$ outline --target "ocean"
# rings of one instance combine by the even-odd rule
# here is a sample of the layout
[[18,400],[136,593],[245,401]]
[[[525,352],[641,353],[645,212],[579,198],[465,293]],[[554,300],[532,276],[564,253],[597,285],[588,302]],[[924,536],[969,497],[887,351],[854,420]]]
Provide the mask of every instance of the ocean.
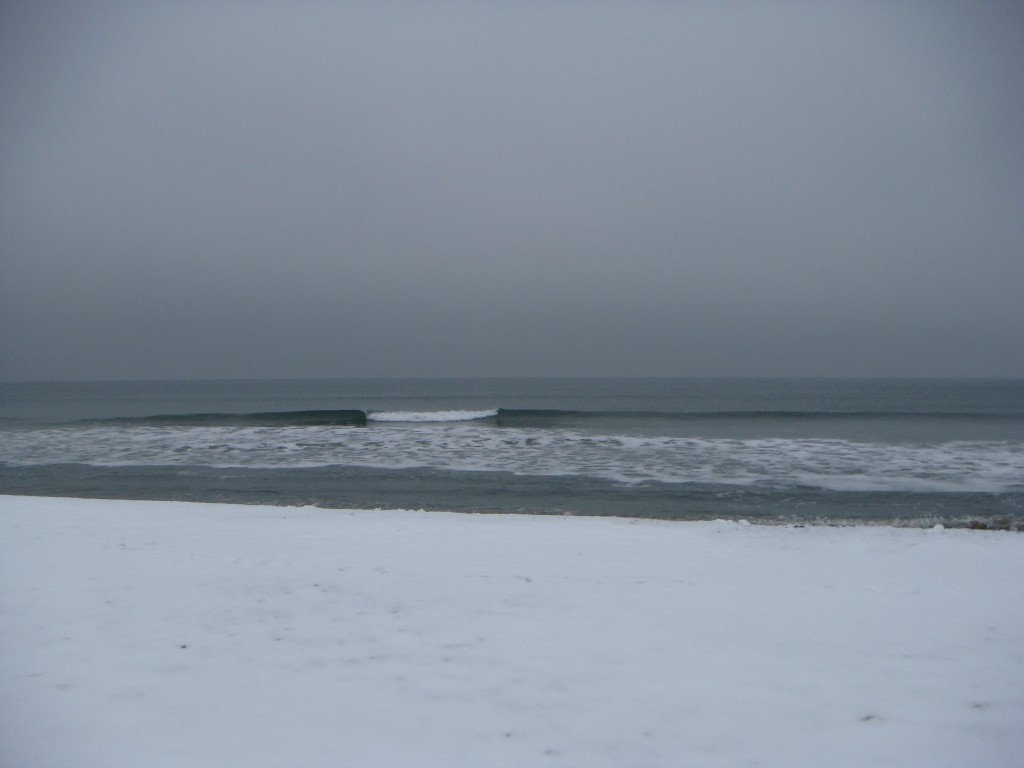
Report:
[[461,379],[27,383],[0,383],[0,494],[204,501],[354,508],[409,508],[474,512],[603,515],[673,519],[734,519],[778,523],[869,523],[1024,528],[1024,380],[645,379]]

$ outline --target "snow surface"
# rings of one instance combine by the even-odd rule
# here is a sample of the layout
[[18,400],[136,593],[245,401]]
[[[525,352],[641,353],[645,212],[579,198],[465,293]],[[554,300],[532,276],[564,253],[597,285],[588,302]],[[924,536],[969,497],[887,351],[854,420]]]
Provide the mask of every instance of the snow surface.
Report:
[[880,528],[764,527],[731,522],[687,523],[600,518],[462,515],[411,511],[353,511],[198,504],[0,497],[0,765],[16,767],[275,766],[581,766],[872,766],[1021,766],[1024,758],[1024,536],[1015,533]]

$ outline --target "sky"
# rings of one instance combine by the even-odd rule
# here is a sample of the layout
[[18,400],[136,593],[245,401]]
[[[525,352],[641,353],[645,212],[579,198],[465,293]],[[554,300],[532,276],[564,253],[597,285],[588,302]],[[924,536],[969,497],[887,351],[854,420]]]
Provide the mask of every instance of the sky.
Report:
[[1013,2],[348,2],[13,2],[1,0],[0,16],[0,380],[150,379],[390,376],[1024,376],[1024,8]]

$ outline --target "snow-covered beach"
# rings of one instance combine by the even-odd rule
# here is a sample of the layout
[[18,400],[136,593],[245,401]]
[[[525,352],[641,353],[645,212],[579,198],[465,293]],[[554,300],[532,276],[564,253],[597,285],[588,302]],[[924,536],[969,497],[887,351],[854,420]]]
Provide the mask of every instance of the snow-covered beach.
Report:
[[486,515],[41,498],[0,496],[0,764],[19,768],[115,766],[672,766],[1024,766],[1024,537],[1016,533],[956,530],[758,526],[732,522],[672,522],[599,518]]

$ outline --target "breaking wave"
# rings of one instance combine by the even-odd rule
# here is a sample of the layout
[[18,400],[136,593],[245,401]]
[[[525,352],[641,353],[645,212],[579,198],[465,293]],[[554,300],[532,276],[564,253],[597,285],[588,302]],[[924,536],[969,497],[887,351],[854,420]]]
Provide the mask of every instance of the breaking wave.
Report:
[[366,416],[367,421],[374,422],[407,423],[437,423],[473,421],[498,417],[499,411],[495,409],[480,411],[457,410],[437,411],[405,411],[383,412],[369,412]]
[[782,410],[740,411],[600,411],[546,409],[463,409],[416,411],[379,411],[363,409],[335,409],[241,413],[209,413],[165,414],[136,417],[121,417],[104,420],[100,423],[149,426],[366,426],[372,423],[432,423],[489,420],[500,426],[540,427],[555,427],[570,423],[582,423],[627,419],[639,421],[688,422],[729,421],[742,422],[839,420],[852,422],[866,419],[888,421],[912,420],[937,422],[966,419],[1011,422],[1024,422],[1024,413],[980,413],[933,411],[807,411]]

